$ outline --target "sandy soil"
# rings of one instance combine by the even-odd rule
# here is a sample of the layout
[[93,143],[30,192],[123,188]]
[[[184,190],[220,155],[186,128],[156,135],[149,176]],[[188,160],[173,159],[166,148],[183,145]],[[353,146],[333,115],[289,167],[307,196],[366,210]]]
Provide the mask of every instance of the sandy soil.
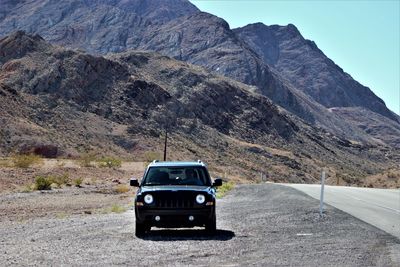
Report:
[[209,236],[200,229],[182,230],[162,230],[155,228],[144,238],[139,239],[134,236],[134,210],[129,210],[123,213],[73,215],[69,217],[32,219],[27,221],[8,221],[0,222],[0,262],[5,265],[25,265],[112,266],[116,265],[141,266],[291,266],[399,266],[400,262],[399,255],[400,241],[378,229],[340,211],[328,206],[324,218],[318,218],[318,201],[311,198],[293,189],[272,184],[240,185],[217,203],[217,234]]
[[[24,221],[36,218],[51,218],[66,217],[78,214],[88,214],[109,213],[113,211],[121,212],[125,210],[132,201],[136,190],[128,185],[131,177],[142,177],[144,169],[144,162],[126,162],[119,168],[81,167],[76,161],[70,160],[44,160],[42,164],[25,169],[4,166],[0,167],[0,221]],[[37,176],[68,176],[69,183],[58,186],[54,185],[52,190],[35,191],[31,188]],[[77,187],[73,181],[78,178],[83,178],[82,186]]]

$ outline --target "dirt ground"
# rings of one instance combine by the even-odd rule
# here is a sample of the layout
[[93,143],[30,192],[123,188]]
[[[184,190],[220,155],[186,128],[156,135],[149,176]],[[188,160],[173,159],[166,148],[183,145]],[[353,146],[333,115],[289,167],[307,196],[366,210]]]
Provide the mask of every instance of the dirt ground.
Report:
[[[71,215],[84,214],[109,213],[113,211],[120,212],[125,211],[133,199],[135,192],[134,188],[129,187],[129,181],[132,176],[138,178],[143,175],[144,169],[144,162],[131,162],[123,163],[120,168],[81,167],[76,161],[70,160],[53,160],[46,160],[38,166],[33,166],[29,168],[18,168],[7,166],[0,167],[0,221],[25,221],[34,218],[51,218],[66,217]],[[68,177],[69,183],[58,186],[53,186],[53,190],[46,190],[38,191],[32,190],[36,176],[64,176]],[[78,187],[73,183],[76,178],[82,178],[82,184]]]
[[[290,188],[272,184],[259,184],[257,185],[241,185],[237,187],[217,203],[217,234],[208,236],[202,229],[170,230],[153,229],[148,235],[141,239],[134,237],[134,211],[130,209],[122,213],[92,214],[80,214],[53,218],[45,217],[20,221],[0,221],[0,262],[6,266],[15,265],[25,265],[112,266],[116,265],[155,266],[295,266],[400,266],[400,241],[380,230],[328,205],[323,219],[318,217],[318,201]],[[0,203],[5,203],[3,198]]]
[[[20,168],[12,167],[11,161],[3,159],[0,168],[0,221],[24,221],[37,218],[52,218],[67,217],[72,215],[85,214],[97,214],[115,212],[124,212],[129,206],[133,200],[136,189],[129,186],[129,180],[133,177],[141,179],[144,172],[146,163],[142,162],[123,162],[121,166],[116,168],[98,167],[82,167],[77,160],[61,159],[45,159],[38,165],[34,165],[28,168]],[[68,177],[69,183],[58,186],[53,186],[53,190],[32,190],[35,178],[39,176],[64,176]],[[82,178],[82,184],[78,187],[74,185],[74,180],[78,178]]]
[[10,166],[12,163],[3,160],[2,164],[3,166],[0,165],[0,193],[25,191],[27,185],[33,184],[36,176],[48,176],[67,175],[71,181],[77,178],[83,178],[83,185],[91,185],[106,184],[111,182],[118,183],[128,183],[130,178],[133,177],[139,178],[142,176],[145,169],[145,164],[142,162],[123,162],[121,166],[117,168],[97,167],[83,167],[79,165],[78,161],[62,159],[44,159],[40,165],[34,165],[28,168],[18,168]]

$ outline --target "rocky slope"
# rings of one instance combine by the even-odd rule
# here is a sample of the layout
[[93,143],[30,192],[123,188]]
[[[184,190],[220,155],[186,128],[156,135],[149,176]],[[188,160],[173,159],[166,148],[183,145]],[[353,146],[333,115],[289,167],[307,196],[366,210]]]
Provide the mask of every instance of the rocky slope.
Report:
[[[165,55],[206,67],[207,69],[250,85],[253,91],[267,96],[276,104],[314,125],[320,126],[331,132],[352,140],[373,143],[378,135],[372,136],[362,128],[354,126],[349,118],[329,111],[329,107],[355,107],[360,106],[398,122],[400,118],[385,107],[383,102],[368,89],[355,81],[324,55],[313,42],[304,39],[293,25],[284,27],[274,26],[269,27],[261,24],[250,25],[241,29],[231,30],[225,21],[213,15],[201,12],[187,0],[172,0],[168,1],[154,0],[121,0],[57,1],[42,0],[36,1],[15,1],[5,0],[0,3],[0,36],[9,34],[17,29],[39,34],[52,43],[85,50],[96,55],[136,49],[157,51]],[[379,139],[384,140],[390,144],[397,143],[389,134]]]
[[54,1],[50,0],[28,1],[21,0],[17,1],[11,0],[0,1],[0,37],[18,30],[23,30],[33,33],[38,33],[50,42],[80,48],[92,53],[118,52],[137,45],[142,34],[150,27],[170,21],[184,15],[192,14],[199,10],[187,0],[170,0],[166,1],[160,0],[91,0],[81,1],[77,0],[67,1]]
[[272,180],[300,182],[314,180],[322,166],[329,168],[332,174],[331,179],[340,179],[350,184],[362,184],[360,177],[370,174],[378,173],[394,164],[398,158],[396,151],[385,145],[360,144],[331,134],[322,129],[314,127],[275,106],[268,98],[252,92],[252,88],[244,84],[210,73],[206,69],[171,59],[162,55],[146,52],[129,52],[101,57],[50,45],[40,37],[18,32],[0,40],[0,100],[2,107],[0,111],[0,146],[2,154],[8,154],[27,146],[50,144],[56,145],[63,156],[74,156],[87,151],[115,154],[129,158],[142,158],[144,151],[160,151],[162,134],[166,126],[170,132],[170,159],[202,158],[208,162],[215,173],[254,179],[260,171],[266,171]]
[[364,108],[358,107],[337,107],[329,109],[334,113],[339,115],[366,132],[377,140],[379,140],[396,148],[400,150],[400,124],[381,115]]
[[380,114],[400,123],[399,117],[388,109],[383,101],[379,98],[368,88],[355,81],[350,75],[346,73],[323,53],[314,42],[303,38],[303,37],[295,26],[291,24],[284,26],[273,25],[267,26],[261,23],[257,23],[248,25],[242,28],[235,29],[234,32],[252,48],[262,59],[279,72],[282,76],[286,78],[298,89],[304,92],[318,102],[326,107],[362,107]]
[[[4,2],[1,7],[4,11],[0,25],[0,36],[9,34],[18,29],[34,33],[38,33],[50,42],[99,54],[124,51],[128,49],[137,49],[157,51],[180,60],[185,60],[205,67],[216,72],[249,84],[260,85],[254,88],[273,98],[275,102],[304,118],[312,120],[312,117],[288,88],[275,78],[267,66],[260,61],[255,53],[244,47],[243,42],[237,39],[225,21],[207,13],[202,13],[187,1],[160,1],[156,0],[144,1],[139,0],[119,1],[114,0],[92,1],[83,2],[77,1],[64,2],[41,0],[30,3],[24,2]],[[27,16],[20,17],[21,12]]]

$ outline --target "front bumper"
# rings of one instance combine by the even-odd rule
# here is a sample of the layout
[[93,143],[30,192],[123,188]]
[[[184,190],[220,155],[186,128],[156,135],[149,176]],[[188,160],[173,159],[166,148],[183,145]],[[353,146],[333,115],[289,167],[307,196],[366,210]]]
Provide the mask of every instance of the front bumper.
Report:
[[[198,226],[204,226],[206,223],[215,218],[215,206],[206,207],[193,209],[157,209],[145,207],[136,207],[135,212],[137,222],[141,223],[145,223],[150,226],[153,226],[165,228],[191,227]],[[160,221],[156,221],[156,216],[160,217]],[[189,220],[189,216],[193,216],[193,221]]]

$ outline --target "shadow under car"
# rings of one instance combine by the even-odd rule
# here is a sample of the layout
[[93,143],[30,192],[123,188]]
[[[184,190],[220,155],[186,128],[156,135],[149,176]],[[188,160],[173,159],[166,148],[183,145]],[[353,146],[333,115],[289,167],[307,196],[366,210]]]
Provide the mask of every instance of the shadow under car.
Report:
[[194,240],[213,240],[226,241],[231,239],[235,236],[234,232],[227,230],[216,230],[215,232],[211,233],[201,229],[156,229],[152,230],[141,237],[140,238],[144,240],[161,241],[171,241]]

